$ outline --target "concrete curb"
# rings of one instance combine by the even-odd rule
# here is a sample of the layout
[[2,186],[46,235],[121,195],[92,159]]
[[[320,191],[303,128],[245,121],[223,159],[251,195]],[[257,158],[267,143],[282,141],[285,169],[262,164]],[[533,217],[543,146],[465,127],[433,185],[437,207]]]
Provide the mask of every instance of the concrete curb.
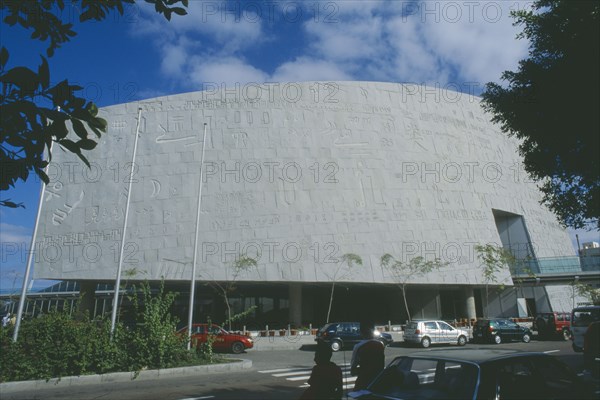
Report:
[[[0,393],[4,394],[28,390],[38,390],[49,389],[53,387],[71,387],[94,384],[124,382],[128,382],[134,380],[135,373],[131,372],[117,372],[100,375],[71,376],[67,377],[50,379],[49,381],[44,380],[24,381],[0,383]],[[232,362],[220,364],[184,367],[156,370],[146,370],[140,372],[135,381],[140,381],[153,380],[170,377],[182,377],[194,375],[200,375],[226,372],[239,371],[252,368],[252,360],[238,360],[241,362]]]

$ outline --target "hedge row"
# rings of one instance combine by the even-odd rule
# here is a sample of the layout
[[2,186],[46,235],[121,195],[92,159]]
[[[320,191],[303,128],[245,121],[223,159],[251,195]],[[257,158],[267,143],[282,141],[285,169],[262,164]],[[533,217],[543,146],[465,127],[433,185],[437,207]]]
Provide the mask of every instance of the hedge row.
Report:
[[140,371],[144,369],[160,369],[199,362],[203,359],[207,362],[212,362],[212,354],[209,350],[201,353],[187,351],[185,339],[175,334],[177,321],[169,312],[176,295],[172,293],[165,293],[162,284],[158,295],[151,297],[149,285],[145,282],[138,291],[134,291],[133,300],[135,321],[127,327],[118,323],[111,340],[110,320],[102,319],[92,320],[75,318],[67,313],[56,310],[36,318],[22,321],[17,342],[12,341],[13,327],[2,328],[0,335],[0,382],[39,379],[46,379],[89,374],[100,374],[119,371]]

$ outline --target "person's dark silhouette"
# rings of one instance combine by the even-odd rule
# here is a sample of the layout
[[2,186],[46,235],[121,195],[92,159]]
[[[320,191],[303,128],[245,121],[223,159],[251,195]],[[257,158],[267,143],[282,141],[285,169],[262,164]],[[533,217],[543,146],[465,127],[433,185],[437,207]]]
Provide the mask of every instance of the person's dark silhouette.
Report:
[[343,382],[341,368],[334,363],[330,361],[332,355],[332,351],[330,347],[324,344],[319,344],[315,353],[314,360],[316,364],[313,368],[308,383],[310,386],[303,394],[299,400],[322,400],[337,400],[342,398],[343,390],[342,386]]
[[360,329],[363,340],[354,346],[351,364],[351,374],[357,377],[354,388],[354,391],[365,389],[372,381],[384,368],[385,359],[384,352],[384,345],[379,341],[373,338],[374,329],[373,324],[362,322]]

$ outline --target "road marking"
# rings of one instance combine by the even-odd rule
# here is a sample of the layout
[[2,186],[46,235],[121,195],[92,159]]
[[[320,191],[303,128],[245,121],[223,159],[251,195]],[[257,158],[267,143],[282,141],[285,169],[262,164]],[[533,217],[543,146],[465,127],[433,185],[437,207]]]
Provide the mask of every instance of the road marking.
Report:
[[560,352],[560,350],[550,350],[548,351],[544,351],[543,353],[547,354],[551,353]]
[[197,400],[212,399],[216,397],[214,396],[205,396],[201,397],[192,398],[178,399],[180,400]]
[[276,374],[272,374],[272,376],[277,377],[284,377],[298,375],[309,373],[310,373],[311,370],[309,369],[302,369],[304,370],[299,370],[294,372],[280,373]]
[[[350,390],[354,388],[354,384],[357,378],[358,377],[345,377],[344,379],[343,390]],[[299,388],[307,388],[311,386],[307,383],[303,383],[305,384],[299,386]]]
[[297,377],[286,378],[286,380],[290,381],[294,381],[307,380],[310,378],[310,375],[306,375]]
[[297,370],[303,370],[306,368],[284,368],[280,369],[269,370],[257,371],[260,373],[264,373],[268,374],[273,373],[283,372]]
[[[270,374],[274,377],[280,378],[284,378],[288,381],[293,382],[299,382],[303,381],[305,382],[297,387],[302,388],[307,388],[310,386],[307,382],[312,371],[312,367],[300,368],[296,367],[294,368],[284,368],[258,371],[259,373]],[[343,385],[343,390],[352,390],[354,387],[354,383],[358,378],[355,376],[350,376],[350,363],[337,364],[342,369]]]

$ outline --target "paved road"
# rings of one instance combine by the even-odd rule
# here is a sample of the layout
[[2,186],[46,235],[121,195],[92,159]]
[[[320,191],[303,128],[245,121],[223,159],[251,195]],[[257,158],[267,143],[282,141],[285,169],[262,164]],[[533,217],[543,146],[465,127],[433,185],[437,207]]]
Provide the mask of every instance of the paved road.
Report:
[[[160,379],[155,381],[131,382],[86,386],[69,388],[58,385],[52,389],[14,393],[0,393],[1,400],[18,399],[118,399],[147,399],[168,400],[213,399],[217,400],[234,399],[297,399],[304,389],[313,364],[314,346],[304,346],[302,350],[250,351],[241,358],[253,360],[253,368],[243,372],[217,374],[193,377]],[[557,341],[533,342],[528,344],[522,343],[508,343],[500,345],[476,345],[483,347],[511,348],[527,351],[546,351],[556,356],[576,370],[582,370],[582,355],[571,351],[570,342]],[[416,349],[403,347],[397,343],[386,350],[386,358],[388,362],[396,356],[409,353]],[[334,353],[333,361],[347,370],[351,355],[351,350]],[[348,387],[353,387],[353,380],[346,374]]]

